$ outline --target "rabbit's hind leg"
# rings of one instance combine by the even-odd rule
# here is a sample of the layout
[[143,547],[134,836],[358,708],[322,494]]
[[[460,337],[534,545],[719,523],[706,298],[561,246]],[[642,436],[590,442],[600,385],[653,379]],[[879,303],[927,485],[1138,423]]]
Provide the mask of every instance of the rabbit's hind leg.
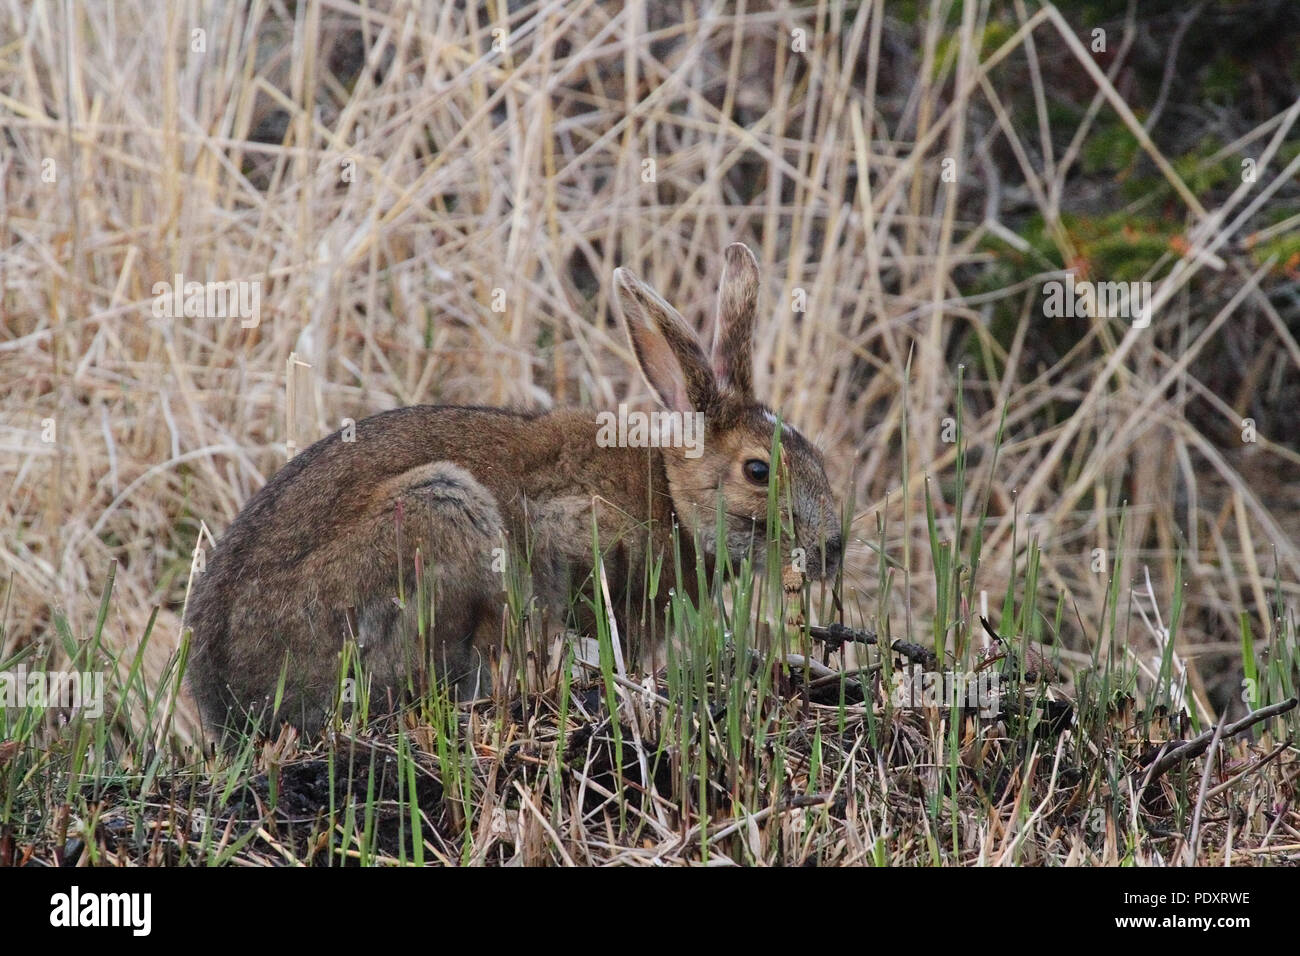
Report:
[[[421,692],[431,667],[462,699],[482,695],[490,685],[490,671],[482,636],[498,632],[502,601],[502,575],[493,571],[494,560],[503,546],[503,524],[495,497],[464,468],[444,460],[412,469],[376,487],[360,552],[368,556],[356,564],[362,577],[355,613],[363,670],[370,682],[372,702],[382,708],[387,698],[396,701],[410,691]],[[423,573],[417,581],[415,555],[419,551]]]

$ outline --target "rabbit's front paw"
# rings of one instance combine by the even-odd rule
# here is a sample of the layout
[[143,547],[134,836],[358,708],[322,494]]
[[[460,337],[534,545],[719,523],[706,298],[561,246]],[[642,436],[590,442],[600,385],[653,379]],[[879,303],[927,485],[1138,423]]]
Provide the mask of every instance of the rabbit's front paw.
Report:
[[786,621],[787,626],[799,628],[805,624],[805,618],[802,609],[802,593],[806,578],[803,573],[791,565],[783,570],[782,583],[786,601]]

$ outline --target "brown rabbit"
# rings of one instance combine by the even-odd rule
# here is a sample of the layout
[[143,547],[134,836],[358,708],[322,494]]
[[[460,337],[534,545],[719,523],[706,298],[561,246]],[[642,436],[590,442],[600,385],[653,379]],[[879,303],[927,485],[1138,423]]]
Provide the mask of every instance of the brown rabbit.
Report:
[[[593,412],[578,410],[527,413],[480,407],[420,406],[395,409],[356,423],[354,442],[332,433],[295,457],[249,501],[212,554],[193,592],[185,623],[194,631],[188,678],[209,731],[239,730],[251,718],[284,720],[309,733],[320,727],[337,695],[341,649],[354,636],[374,701],[394,700],[429,663],[465,698],[478,695],[488,651],[502,632],[503,584],[498,549],[527,544],[531,591],[553,620],[563,620],[571,586],[592,587],[593,513],[617,624],[624,639],[641,640],[653,623],[661,627],[674,565],[673,526],[678,524],[686,593],[695,595],[696,538],[705,552],[697,557],[712,569],[720,490],[727,548],[734,561],[749,553],[762,563],[775,418],[752,394],[752,340],[759,284],[758,264],[748,247],[734,243],[726,252],[712,365],[682,316],[625,268],[613,272],[620,310],[642,375],[664,411],[703,416],[703,440],[689,447],[682,430],[655,434],[679,441],[624,441],[641,447],[614,447]],[[833,575],[842,556],[838,512],[818,451],[789,425],[782,428],[781,487],[809,578]],[[419,548],[434,615],[423,647],[416,618],[414,556]],[[664,561],[657,594],[645,595],[648,558]],[[269,712],[283,672],[285,684],[278,713]],[[593,621],[578,619],[574,625],[590,634]]]

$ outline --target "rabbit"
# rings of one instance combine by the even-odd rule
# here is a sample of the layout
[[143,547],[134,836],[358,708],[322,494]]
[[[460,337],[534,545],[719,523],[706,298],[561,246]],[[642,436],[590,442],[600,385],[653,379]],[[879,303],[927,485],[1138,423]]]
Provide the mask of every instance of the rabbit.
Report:
[[[247,503],[205,563],[183,618],[192,635],[187,678],[208,732],[220,735],[248,728],[250,718],[287,722],[307,735],[320,731],[337,696],[344,641],[355,638],[373,700],[395,701],[430,665],[462,700],[480,696],[490,674],[488,659],[501,641],[504,595],[498,552],[526,543],[532,596],[556,619],[574,607],[569,588],[593,585],[593,516],[616,625],[624,641],[642,640],[662,622],[670,585],[696,596],[697,560],[713,572],[721,491],[726,549],[735,563],[748,554],[762,567],[775,417],[753,394],[752,355],[760,276],[754,253],[738,242],[726,249],[711,362],[690,326],[666,301],[625,267],[612,273],[619,314],[642,377],[662,411],[703,415],[703,440],[690,449],[681,442],[637,442],[651,447],[607,447],[591,410],[525,412],[486,407],[412,406],[383,412],[356,423],[353,442],[337,431],[296,455]],[[840,518],[819,451],[795,429],[782,423],[781,488],[808,579],[834,577],[842,557]],[[414,568],[419,548],[433,615],[420,645]],[[645,594],[650,560],[663,561],[656,594]],[[675,524],[684,580],[673,583]],[[575,629],[595,632],[589,609]]]

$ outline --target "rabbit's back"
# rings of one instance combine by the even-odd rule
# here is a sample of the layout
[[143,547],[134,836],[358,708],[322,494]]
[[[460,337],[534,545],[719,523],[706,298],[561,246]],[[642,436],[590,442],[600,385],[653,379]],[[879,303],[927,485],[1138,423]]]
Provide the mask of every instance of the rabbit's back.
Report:
[[[643,554],[643,546],[627,547],[645,526],[638,516],[653,508],[654,462],[625,449],[596,449],[593,416],[578,412],[531,414],[484,408],[416,406],[388,411],[357,423],[353,441],[338,431],[298,454],[249,501],[219,543],[197,582],[186,618],[194,633],[188,679],[206,720],[214,729],[241,724],[247,714],[263,714],[284,673],[285,686],[280,715],[307,729],[314,729],[338,690],[339,654],[348,635],[356,638],[374,688],[394,694],[429,660],[469,695],[482,684],[485,647],[500,630],[501,560],[513,544],[528,540],[537,594],[544,605],[561,606],[568,586],[590,565],[592,508],[612,541],[612,585],[625,596],[626,554]],[[427,648],[418,648],[413,553],[419,547],[436,614]]]

